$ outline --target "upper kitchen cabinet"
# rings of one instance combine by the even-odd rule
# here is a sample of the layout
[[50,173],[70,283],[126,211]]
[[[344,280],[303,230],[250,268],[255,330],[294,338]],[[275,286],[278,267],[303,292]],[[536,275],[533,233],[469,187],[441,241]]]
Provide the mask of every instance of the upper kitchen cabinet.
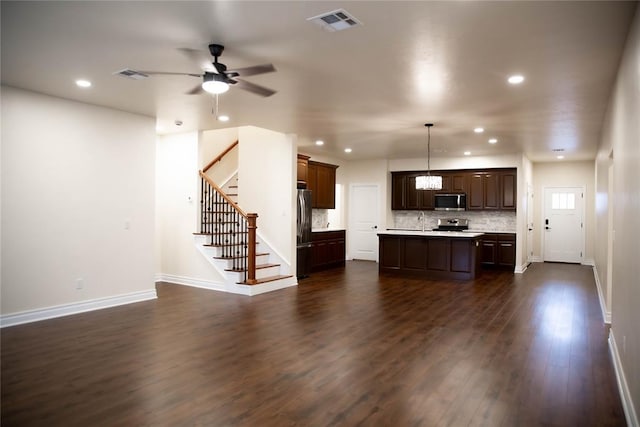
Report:
[[405,174],[404,188],[405,204],[403,209],[412,210],[428,210],[434,208],[434,200],[433,196],[434,192],[431,190],[420,190],[416,189],[416,178],[421,174],[417,173]]
[[441,173],[437,172],[442,176],[442,189],[437,191],[437,193],[442,193],[446,194],[451,193],[468,193],[468,187],[467,183],[468,179],[468,173],[462,172],[445,172]]
[[516,210],[516,173],[515,169],[508,169],[506,170],[493,170],[472,172],[469,177],[469,190],[467,200],[469,210]]
[[416,190],[415,185],[416,177],[422,174],[422,172],[392,172],[391,194],[391,209],[396,210],[429,210],[434,209],[434,193],[467,193],[467,210],[515,210],[517,202],[516,195],[516,169],[489,169],[487,170],[465,170],[435,171],[431,173],[443,176],[442,189],[437,191],[423,190]]
[[309,160],[307,170],[307,189],[312,190],[312,208],[325,209],[335,209],[335,196],[336,170],[338,166]]
[[405,192],[406,184],[406,174],[396,172],[392,172],[392,184],[391,182],[392,191],[391,192],[392,198],[391,202],[392,210],[401,210],[406,209],[406,190]]
[[514,170],[512,171],[504,171],[499,175],[501,196],[500,197],[500,208],[504,210],[516,210],[517,202],[516,196],[517,194],[517,184],[516,186],[517,178],[516,171]]
[[297,159],[297,188],[302,189],[307,188],[308,174],[308,162],[310,157],[302,154],[298,154]]

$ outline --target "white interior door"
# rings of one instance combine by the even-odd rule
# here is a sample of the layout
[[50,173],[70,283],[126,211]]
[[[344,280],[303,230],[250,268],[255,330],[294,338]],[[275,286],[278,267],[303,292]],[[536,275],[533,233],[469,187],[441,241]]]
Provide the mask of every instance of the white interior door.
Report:
[[351,258],[355,259],[377,261],[378,257],[378,240],[377,235],[379,220],[379,186],[376,184],[354,184],[350,186],[349,219],[349,246],[351,250]]
[[544,261],[576,263],[581,263],[583,259],[584,241],[583,213],[584,209],[583,188],[575,187],[549,187],[545,189],[543,228],[544,242]]

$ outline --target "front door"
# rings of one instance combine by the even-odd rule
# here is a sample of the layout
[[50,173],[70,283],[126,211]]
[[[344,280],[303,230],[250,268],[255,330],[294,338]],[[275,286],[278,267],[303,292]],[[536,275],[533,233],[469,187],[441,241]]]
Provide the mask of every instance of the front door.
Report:
[[377,237],[379,218],[379,188],[377,184],[353,184],[350,188],[349,219],[349,245],[351,258],[355,259],[377,261],[378,257],[378,237]]
[[584,189],[579,187],[547,187],[545,190],[543,227],[544,261],[579,263],[583,262],[584,240],[584,201],[583,197]]

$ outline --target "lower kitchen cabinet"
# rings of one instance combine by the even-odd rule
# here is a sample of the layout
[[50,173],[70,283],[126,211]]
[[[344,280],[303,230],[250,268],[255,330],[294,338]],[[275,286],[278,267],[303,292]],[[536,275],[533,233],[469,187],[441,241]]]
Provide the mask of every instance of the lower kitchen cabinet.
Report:
[[481,245],[481,264],[485,267],[500,267],[512,269],[515,268],[516,235],[512,233],[486,233],[482,236]]
[[333,230],[329,231],[312,232],[312,250],[311,271],[317,271],[346,265],[345,264],[346,244],[345,230]]

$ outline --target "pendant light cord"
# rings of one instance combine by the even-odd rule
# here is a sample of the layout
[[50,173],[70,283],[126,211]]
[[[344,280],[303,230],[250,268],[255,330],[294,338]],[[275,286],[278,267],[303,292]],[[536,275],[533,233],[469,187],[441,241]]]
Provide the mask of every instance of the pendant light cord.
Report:
[[430,176],[430,128],[434,125],[428,123],[424,125],[427,127],[428,131],[428,148],[427,171],[427,176]]

